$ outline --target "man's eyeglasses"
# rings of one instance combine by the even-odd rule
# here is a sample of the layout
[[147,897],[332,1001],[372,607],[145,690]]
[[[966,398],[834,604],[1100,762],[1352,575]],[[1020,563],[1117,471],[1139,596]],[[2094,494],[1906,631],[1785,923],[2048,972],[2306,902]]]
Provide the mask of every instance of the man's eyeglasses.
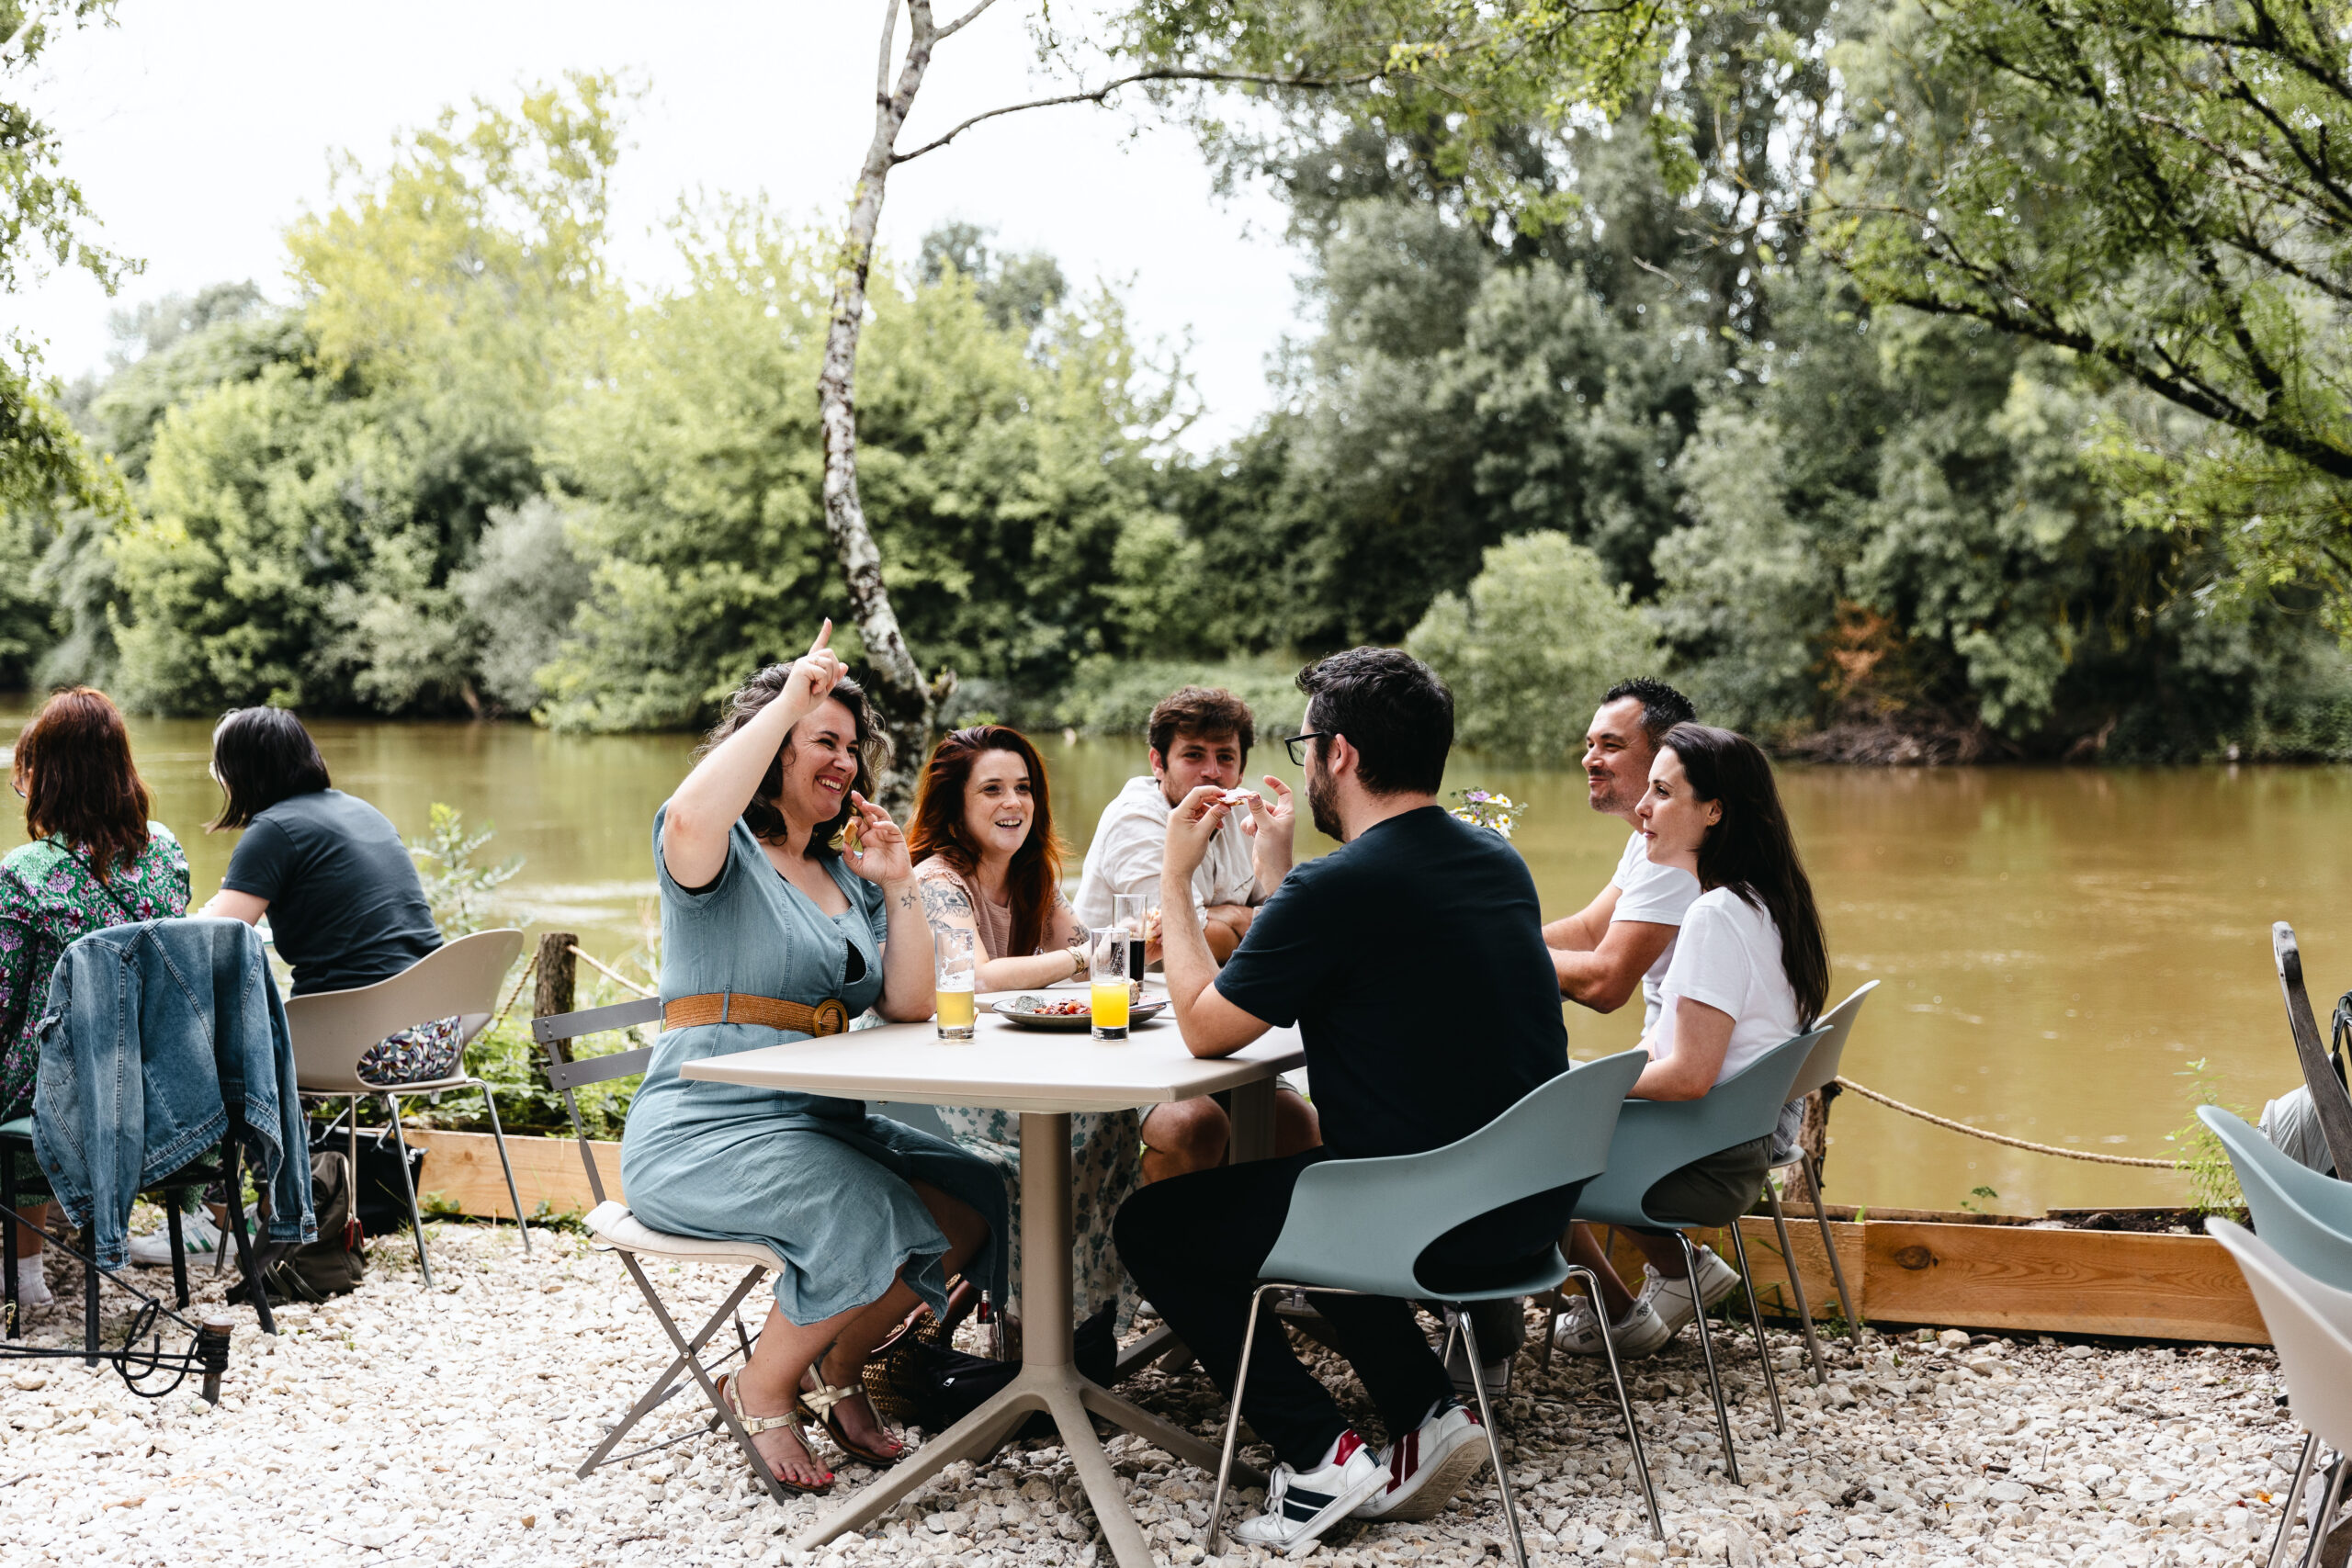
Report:
[[1307,732],[1289,737],[1283,738],[1283,742],[1294,765],[1303,767],[1306,764],[1306,756],[1304,748],[1306,742],[1316,739],[1331,738],[1329,732]]

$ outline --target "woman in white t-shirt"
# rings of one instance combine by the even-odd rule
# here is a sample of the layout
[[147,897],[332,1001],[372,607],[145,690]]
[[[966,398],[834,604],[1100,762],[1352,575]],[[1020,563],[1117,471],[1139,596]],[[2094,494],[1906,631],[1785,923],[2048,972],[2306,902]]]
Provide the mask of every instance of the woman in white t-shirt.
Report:
[[[1638,813],[1650,860],[1692,872],[1703,891],[1686,911],[1661,991],[1659,1015],[1643,1042],[1652,1059],[1632,1090],[1632,1097],[1667,1101],[1698,1100],[1770,1049],[1811,1027],[1826,1003],[1828,962],[1818,912],[1765,755],[1753,742],[1729,730],[1686,723],[1672,728],[1657,751]],[[1619,1354],[1651,1354],[1738,1282],[1738,1273],[1708,1248],[1699,1247],[1696,1290],[1670,1231],[1632,1233],[1648,1260],[1638,1297],[1625,1289],[1589,1227],[1578,1224],[1569,1238],[1572,1258],[1597,1273]],[[1645,1209],[1657,1216],[1709,1227],[1733,1223],[1758,1199],[1770,1163],[1770,1135],[1698,1160],[1658,1180],[1645,1196]],[[1572,1353],[1600,1354],[1601,1336],[1589,1299],[1579,1298],[1561,1322],[1556,1343]]]

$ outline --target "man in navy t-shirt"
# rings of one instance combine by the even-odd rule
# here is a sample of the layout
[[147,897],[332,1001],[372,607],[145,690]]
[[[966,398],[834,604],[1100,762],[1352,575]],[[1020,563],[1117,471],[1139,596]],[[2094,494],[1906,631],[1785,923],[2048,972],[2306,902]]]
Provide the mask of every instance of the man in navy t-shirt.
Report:
[[[1195,789],[1171,815],[1163,869],[1163,942],[1169,992],[1187,1045],[1196,1056],[1228,1055],[1273,1027],[1299,1026],[1325,1145],[1300,1155],[1182,1175],[1142,1189],[1114,1222],[1119,1253],[1147,1298],[1229,1393],[1259,1270],[1282,1230],[1298,1175],[1317,1160],[1412,1154],[1441,1147],[1481,1128],[1568,1065],[1556,974],[1544,941],[1536,888],[1523,861],[1496,832],[1456,820],[1435,803],[1453,730],[1452,695],[1430,668],[1395,649],[1362,648],[1327,659],[1301,672],[1307,731],[1289,743],[1305,768],[1314,823],[1343,848],[1286,872],[1221,973],[1211,956],[1187,890],[1193,869],[1232,807],[1216,788]],[[1278,1332],[1256,1337],[1244,1414],[1279,1457],[1265,1512],[1236,1528],[1238,1540],[1272,1550],[1295,1551],[1344,1517],[1419,1519],[1435,1515],[1486,1459],[1485,1437],[1404,1301],[1329,1295],[1317,1299],[1395,1442],[1376,1457]],[[1442,1236],[1422,1260],[1427,1278],[1481,1284],[1553,1246],[1576,1201],[1573,1185],[1507,1206]],[[1286,864],[1294,815],[1288,792],[1270,777],[1270,799],[1251,802],[1264,865],[1268,834]]]

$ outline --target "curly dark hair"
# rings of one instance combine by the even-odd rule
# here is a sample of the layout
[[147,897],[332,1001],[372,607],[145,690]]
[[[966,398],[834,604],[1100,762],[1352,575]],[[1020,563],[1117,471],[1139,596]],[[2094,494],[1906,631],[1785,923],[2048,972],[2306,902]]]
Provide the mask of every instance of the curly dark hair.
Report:
[[1454,703],[1449,688],[1431,668],[1399,649],[1365,646],[1334,654],[1303,668],[1295,682],[1308,698],[1307,726],[1316,731],[1344,736],[1358,753],[1358,775],[1366,790],[1378,797],[1408,792],[1433,794],[1439,789],[1454,733]]
[[[844,674],[834,685],[828,699],[841,703],[852,716],[858,764],[851,789],[871,799],[876,773],[888,765],[892,750],[879,716],[860,682]],[[694,752],[697,761],[747,724],[780,694],[791,676],[791,664],[772,664],[753,674],[728,697],[722,718]],[[764,841],[778,840],[787,832],[787,823],[776,802],[781,790],[783,762],[793,748],[789,736],[769,765],[741,818],[755,836]],[[835,852],[832,843],[855,809],[845,797],[842,807],[831,819],[812,829],[804,852],[811,859]]]
[[1237,739],[1244,765],[1255,739],[1254,716],[1247,703],[1227,689],[1186,686],[1160,700],[1147,719],[1148,746],[1164,759],[1181,732],[1211,740],[1229,735]]

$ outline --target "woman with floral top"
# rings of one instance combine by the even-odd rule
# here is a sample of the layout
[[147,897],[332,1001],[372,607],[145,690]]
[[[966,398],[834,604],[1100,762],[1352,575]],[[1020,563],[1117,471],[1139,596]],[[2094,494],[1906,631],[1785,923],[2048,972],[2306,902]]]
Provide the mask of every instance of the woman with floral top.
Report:
[[[25,807],[29,842],[0,859],[0,1122],[30,1114],[39,1053],[36,1033],[52,970],[64,949],[81,936],[107,926],[185,915],[190,897],[189,868],[183,848],[165,826],[149,819],[151,795],[136,771],[122,715],[103,693],[78,686],[53,694],[18,736],[14,748],[11,780]],[[28,1308],[49,1304],[40,1247],[48,1203],[19,1209],[17,1299]],[[46,1179],[30,1158],[16,1154],[19,1191],[47,1192]]]

